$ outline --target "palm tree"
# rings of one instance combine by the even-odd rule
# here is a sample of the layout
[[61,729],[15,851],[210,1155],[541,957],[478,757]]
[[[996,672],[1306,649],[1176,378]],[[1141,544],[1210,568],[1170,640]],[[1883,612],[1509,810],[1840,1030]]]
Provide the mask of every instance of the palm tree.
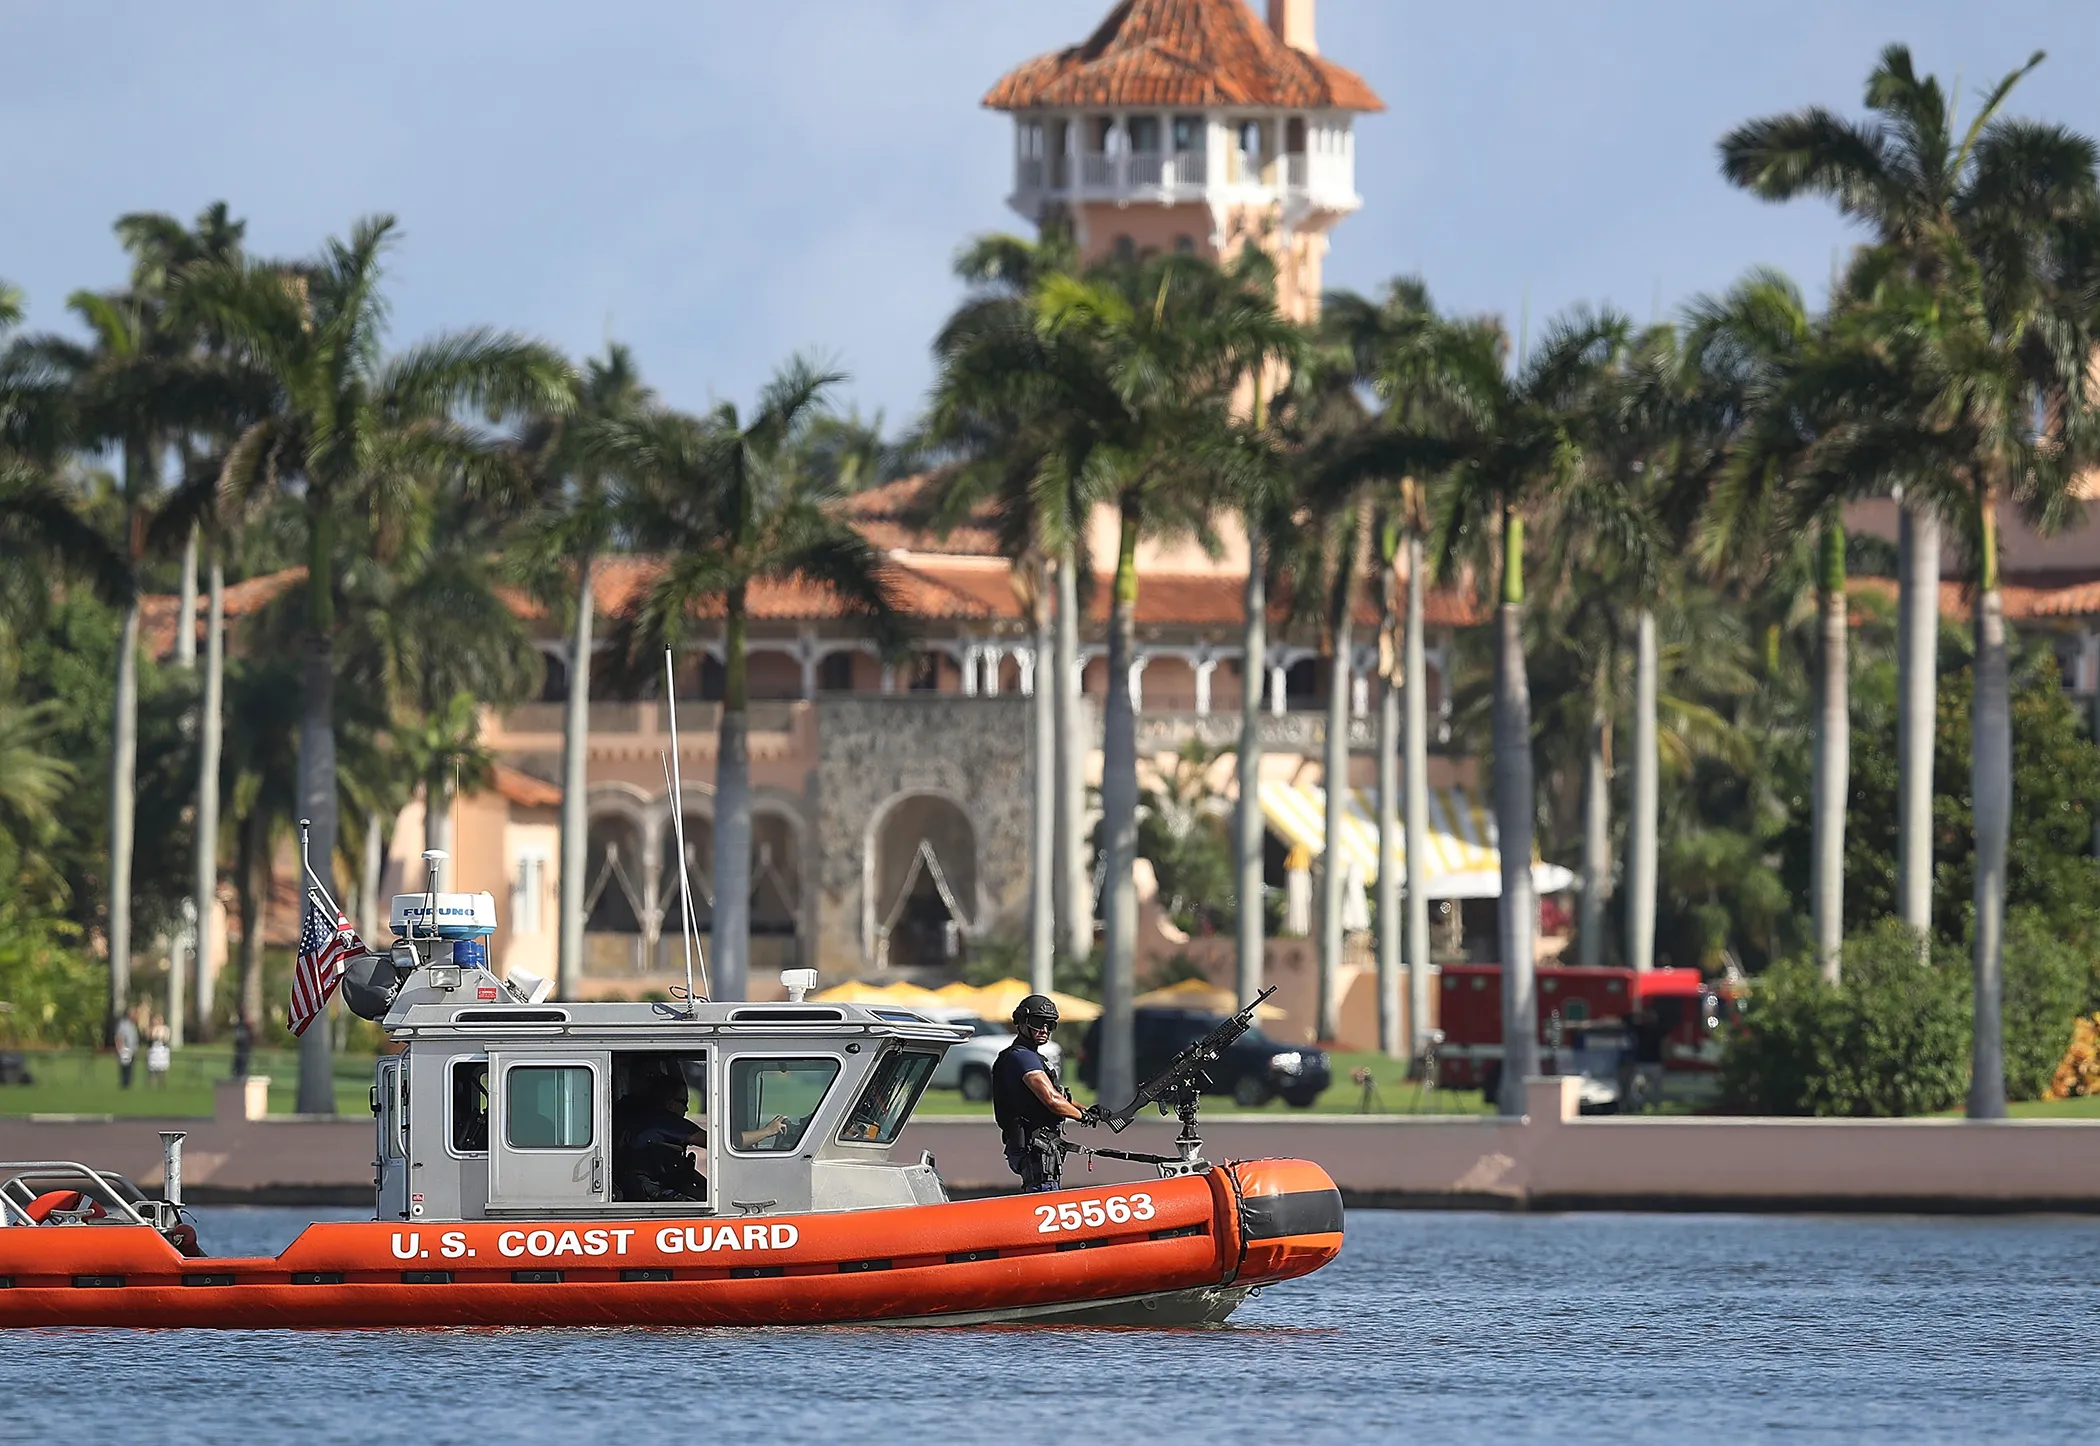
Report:
[[[358,222],[348,241],[331,241],[310,261],[291,266],[250,261],[210,263],[190,268],[180,288],[185,303],[224,331],[231,353],[270,379],[274,391],[262,417],[245,428],[229,453],[222,485],[236,499],[280,487],[296,498],[307,572],[301,674],[299,815],[312,820],[315,872],[328,883],[337,847],[336,645],[344,538],[361,523],[372,553],[387,554],[400,545],[415,519],[418,497],[439,477],[457,477],[479,497],[515,492],[516,470],[500,441],[461,419],[466,408],[494,414],[559,410],[574,396],[571,375],[559,355],[538,344],[483,329],[437,336],[389,359],[383,349],[386,316],[381,261],[395,228],[391,216]],[[332,1113],[333,1090],[327,1030],[310,1030],[302,1037],[299,1104],[301,1112]]]
[[940,457],[951,460],[932,521],[943,529],[985,510],[1016,568],[1015,585],[1029,607],[1036,641],[1030,979],[1039,992],[1049,989],[1062,922],[1062,952],[1069,958],[1084,957],[1092,943],[1091,891],[1078,838],[1085,800],[1083,760],[1091,732],[1079,717],[1076,676],[1078,585],[1088,515],[1075,478],[1062,469],[1055,387],[1048,383],[1066,362],[1059,344],[1037,329],[1028,298],[1042,278],[1071,264],[1074,255],[1066,239],[1054,233],[1035,243],[1008,236],[986,236],[965,249],[954,268],[971,293],[937,335],[934,349],[941,368],[922,441]]
[[[1921,284],[1942,290],[1964,269],[1963,257],[1983,259],[2083,203],[2092,188],[2090,149],[2084,139],[2060,128],[2004,118],[1999,113],[2019,81],[2044,58],[2040,51],[1994,86],[1967,127],[1957,135],[1954,105],[1935,77],[1918,77],[1908,47],[1891,44],[1868,79],[1864,99],[1872,119],[1852,122],[1818,106],[1748,122],[1721,141],[1722,171],[1729,180],[1771,201],[1818,195],[1835,203],[1843,215],[1868,227],[1901,268]],[[1902,611],[1899,711],[1899,899],[1902,919],[1921,933],[1930,927],[1932,882],[1931,814],[1940,537],[1943,514],[1927,501],[1924,488],[1893,480],[1903,498]]]
[[1131,693],[1139,542],[1149,535],[1205,530],[1217,483],[1191,462],[1224,427],[1241,379],[1294,348],[1294,331],[1275,309],[1272,270],[1257,248],[1226,268],[1179,254],[1044,277],[1032,296],[1038,328],[1071,346],[1084,365],[1059,383],[1068,404],[1060,407],[1079,434],[1066,448],[1065,473],[1118,511],[1118,549],[1109,613],[1102,789],[1105,891],[1101,1092],[1105,1099],[1127,1098],[1135,1089],[1132,1003],[1137,916],[1135,876],[1137,788],[1134,708]]
[[[426,714],[399,732],[399,742],[412,773],[422,782],[425,805],[425,849],[454,855],[452,805],[455,798],[483,790],[493,777],[494,757],[479,741],[478,703],[472,694],[460,690],[441,707]],[[433,877],[430,888],[443,886]]]
[[[2091,356],[2099,341],[2089,298],[2100,291],[2100,217],[2087,201],[2052,223],[2018,232],[2018,243],[1975,257],[1962,253],[1937,284],[1887,273],[1861,289],[1872,299],[1849,321],[1867,340],[1842,383],[1855,415],[1828,450],[1827,468],[1887,484],[1900,477],[1960,526],[1970,542],[1975,641],[1971,776],[1975,837],[1973,924],[1974,1034],[1969,1112],[1972,1119],[2004,1116],[2002,952],[2011,791],[2011,726],[2007,650],[1997,537],[2000,515],[2016,506],[2042,531],[2060,526],[2074,504],[2078,477],[2100,460],[2100,410],[2092,393]],[[2014,164],[1995,147],[1980,146],[1979,169]]]
[[748,420],[726,402],[701,419],[665,411],[608,420],[598,431],[604,455],[632,478],[632,526],[636,546],[662,555],[663,567],[626,618],[630,656],[645,648],[675,647],[689,635],[696,614],[718,611],[723,621],[724,694],[717,754],[712,992],[716,998],[748,998],[751,814],[748,745],[747,638],[750,592],[754,585],[792,581],[823,589],[891,653],[901,644],[901,619],[891,600],[878,553],[834,509],[840,478],[810,471],[801,443],[842,377],[798,359],[783,367],[766,386]]
[[1267,831],[1259,793],[1262,751],[1260,731],[1271,593],[1280,558],[1303,510],[1304,434],[1297,422],[1295,367],[1271,366],[1251,376],[1252,404],[1247,413],[1228,420],[1214,453],[1203,458],[1239,515],[1246,534],[1248,569],[1243,588],[1240,724],[1236,761],[1237,793],[1232,832],[1236,905],[1235,992],[1240,1000],[1250,999],[1264,987],[1265,955],[1264,852]]
[[[200,1034],[208,1034],[213,1016],[212,977],[206,966],[213,949],[218,880],[219,773],[223,742],[224,648],[224,523],[208,519],[192,527],[184,541],[176,657],[179,667],[195,666],[195,612],[200,540],[205,554],[207,608],[204,669],[197,726],[199,767],[194,824],[195,1020]],[[162,213],[134,213],[120,218],[115,229],[133,257],[132,288],[138,293],[166,297],[185,268],[201,264],[232,264],[240,255],[245,228],[222,200],[201,211],[191,229]],[[176,306],[167,321],[172,331],[189,334],[190,343],[207,367],[222,362],[222,336]],[[179,947],[171,953],[169,1020],[178,1045],[184,1028],[182,957]],[[184,435],[177,444],[186,481],[194,459],[192,438]],[[231,413],[204,430],[226,436],[238,428],[241,418]]]
[[1586,431],[1599,388],[1623,353],[1630,327],[1616,313],[1576,313],[1550,326],[1542,346],[1509,377],[1477,371],[1482,416],[1461,438],[1439,526],[1439,560],[1448,569],[1464,549],[1499,569],[1495,654],[1493,777],[1501,866],[1500,929],[1504,1054],[1498,1101],[1504,1115],[1523,1113],[1525,1080],[1537,1070],[1538,1033],[1535,967],[1536,902],[1532,874],[1535,800],[1531,710],[1524,645],[1526,515],[1549,498],[1563,517],[1595,526],[1632,527],[1636,516],[1619,488],[1594,476],[1587,464]]
[[1754,270],[1721,298],[1702,298],[1690,308],[1685,346],[1701,405],[1726,437],[1709,511],[1704,549],[1709,562],[1768,579],[1790,573],[1813,580],[1817,620],[1810,905],[1814,948],[1825,978],[1835,984],[1842,968],[1844,827],[1850,790],[1849,719],[1850,680],[1843,505],[1863,480],[1815,459],[1839,425],[1828,399],[1831,367],[1841,364],[1828,330],[1811,319],[1794,284],[1776,273]]
[[262,993],[266,914],[272,890],[276,842],[288,832],[298,809],[300,672],[296,659],[263,654],[238,660],[228,673],[227,755],[233,764],[221,778],[222,810],[235,841],[233,874],[242,942],[234,996],[236,1017],[259,1037],[265,1014]]
[[[1353,699],[1354,613],[1360,592],[1359,573],[1373,558],[1393,562],[1384,546],[1394,531],[1385,524],[1385,497],[1371,498],[1376,482],[1352,468],[1329,466],[1305,490],[1298,546],[1287,558],[1299,609],[1317,614],[1323,648],[1330,665],[1323,767],[1325,856],[1321,884],[1317,1026],[1320,1039],[1336,1039],[1340,1031],[1344,898],[1348,881],[1340,847],[1349,795],[1349,730]],[[1365,430],[1368,421],[1353,388],[1362,371],[1355,346],[1335,345],[1330,341],[1300,373],[1299,429],[1315,436],[1320,450],[1332,453]],[[1396,952],[1381,950],[1379,986],[1383,1048],[1397,1042],[1397,1017],[1386,1018],[1385,1004],[1397,996]],[[1351,323],[1354,298],[1342,298],[1341,321]],[[1391,784],[1394,769],[1380,758],[1380,783]],[[1382,793],[1380,808],[1393,806],[1392,795]],[[1376,590],[1390,599],[1389,579]],[[1393,873],[1382,853],[1381,875]],[[1389,944],[1393,936],[1389,926],[1380,937]]]
[[[1349,738],[1354,645],[1354,614],[1360,558],[1371,542],[1366,535],[1371,520],[1366,502],[1354,497],[1334,513],[1327,532],[1323,641],[1329,664],[1323,779],[1325,848],[1321,880],[1317,1025],[1320,1040],[1336,1040],[1340,1036],[1341,974],[1344,946],[1344,896],[1348,881],[1341,844],[1349,795]],[[1381,978],[1381,999],[1386,992]]]
[[[1592,676],[1586,791],[1582,960],[1600,963],[1609,830],[1609,708],[1617,690],[1616,663],[1624,650],[1620,619],[1632,613],[1633,737],[1627,841],[1624,943],[1627,964],[1639,973],[1654,968],[1659,886],[1662,672],[1659,609],[1681,609],[1689,578],[1659,564],[1662,554],[1682,555],[1691,540],[1725,446],[1721,406],[1687,355],[1679,328],[1665,324],[1650,327],[1639,339],[1605,398],[1597,427],[1605,474],[1625,489],[1648,523],[1615,545],[1612,537],[1589,539],[1597,548],[1583,571],[1616,595],[1607,611]],[[1695,705],[1681,698],[1671,703],[1679,718],[1689,717]]]
[[587,768],[590,724],[589,703],[594,643],[596,567],[599,559],[621,546],[621,479],[594,455],[597,428],[603,423],[639,414],[656,403],[627,346],[615,343],[585,365],[573,414],[553,413],[530,424],[522,441],[541,501],[537,513],[512,555],[543,600],[566,608],[571,632],[563,735],[559,925],[556,998],[578,998],[582,969],[588,836]]
[[139,570],[171,533],[186,534],[198,497],[187,488],[173,507],[161,487],[161,465],[169,436],[220,399],[201,396],[194,367],[167,319],[164,298],[134,290],[114,293],[75,292],[68,303],[93,337],[86,345],[54,334],[18,340],[10,370],[23,383],[21,395],[39,392],[47,413],[46,432],[62,434],[68,444],[85,447],[115,446],[121,458],[121,544],[133,581],[123,596],[112,703],[109,779],[107,926],[110,984],[106,1028],[129,1007],[132,921],[131,883],[136,795],[138,695]]
[[[1383,411],[1338,461],[1340,485],[1371,487],[1378,506],[1372,530],[1379,567],[1381,663],[1378,672],[1378,822],[1380,845],[1377,948],[1382,1050],[1421,1059],[1428,1035],[1430,952],[1427,891],[1427,711],[1423,608],[1427,566],[1424,549],[1432,508],[1425,479],[1449,464],[1448,454],[1414,455],[1421,444],[1450,439],[1468,418],[1477,418],[1477,393],[1494,340],[1484,324],[1442,317],[1419,278],[1396,278],[1377,302],[1344,292],[1326,298],[1322,330],[1349,352],[1355,377],[1373,390]],[[1399,1040],[1399,975],[1403,958],[1408,978],[1409,1039]],[[1391,845],[1402,839],[1404,863],[1396,868]],[[1392,685],[1395,663],[1402,683],[1397,695]],[[1396,623],[1395,588],[1403,589]]]

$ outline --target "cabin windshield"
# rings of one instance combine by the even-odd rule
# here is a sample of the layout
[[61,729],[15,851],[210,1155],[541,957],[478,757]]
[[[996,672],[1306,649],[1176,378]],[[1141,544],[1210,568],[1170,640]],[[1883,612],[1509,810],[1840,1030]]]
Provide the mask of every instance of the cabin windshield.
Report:
[[891,1052],[877,1064],[862,1095],[850,1113],[839,1137],[843,1143],[888,1145],[893,1142],[918,1101],[936,1065],[938,1056],[922,1052]]

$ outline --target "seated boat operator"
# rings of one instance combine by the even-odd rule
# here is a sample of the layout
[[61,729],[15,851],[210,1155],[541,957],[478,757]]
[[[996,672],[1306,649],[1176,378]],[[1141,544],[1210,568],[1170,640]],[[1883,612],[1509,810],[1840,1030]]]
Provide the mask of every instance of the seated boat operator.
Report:
[[[707,1145],[706,1129],[685,1116],[688,1100],[688,1083],[676,1059],[653,1059],[636,1063],[627,1094],[613,1106],[613,1165],[616,1198],[627,1201],[706,1201],[707,1184],[688,1149]],[[783,1115],[762,1126],[738,1133],[737,1142],[742,1149],[758,1148],[787,1134],[792,1126]]]
[[992,1072],[992,1102],[1008,1165],[1021,1179],[1023,1193],[1060,1189],[1062,1164],[1061,1121],[1085,1116],[1060,1086],[1040,1051],[1048,1041],[1060,1017],[1055,1002],[1042,995],[1029,995],[1017,1005],[1012,1018],[1016,1037],[995,1059]]

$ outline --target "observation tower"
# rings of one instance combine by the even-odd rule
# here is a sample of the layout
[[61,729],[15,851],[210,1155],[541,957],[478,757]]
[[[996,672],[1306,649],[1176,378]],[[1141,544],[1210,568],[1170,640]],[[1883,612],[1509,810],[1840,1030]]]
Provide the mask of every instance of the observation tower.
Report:
[[1355,185],[1355,116],[1385,108],[1360,76],[1318,54],[1312,0],[1268,0],[1266,22],[1243,0],[1122,0],[1083,43],[1029,60],[1002,77],[983,104],[1014,116],[1014,209],[1040,227],[1067,226],[1086,259],[1175,249],[1224,259],[1249,242],[1265,247],[1277,261],[1279,297],[1287,316],[1307,321],[1317,313],[1330,228],[1362,204]]

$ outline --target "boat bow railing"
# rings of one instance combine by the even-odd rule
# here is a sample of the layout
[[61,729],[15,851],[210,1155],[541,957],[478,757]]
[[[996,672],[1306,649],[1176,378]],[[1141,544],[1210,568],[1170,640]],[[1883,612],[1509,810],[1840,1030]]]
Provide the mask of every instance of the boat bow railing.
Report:
[[[124,1222],[155,1228],[154,1223],[143,1216],[110,1175],[75,1161],[46,1160],[42,1161],[0,1161],[0,1220],[9,1225],[33,1226],[40,1223],[29,1216],[27,1207],[44,1191],[61,1182],[77,1181],[92,1187],[92,1197],[107,1211],[121,1214]],[[32,1179],[41,1189],[31,1188]],[[78,1188],[67,1183],[63,1188]]]

